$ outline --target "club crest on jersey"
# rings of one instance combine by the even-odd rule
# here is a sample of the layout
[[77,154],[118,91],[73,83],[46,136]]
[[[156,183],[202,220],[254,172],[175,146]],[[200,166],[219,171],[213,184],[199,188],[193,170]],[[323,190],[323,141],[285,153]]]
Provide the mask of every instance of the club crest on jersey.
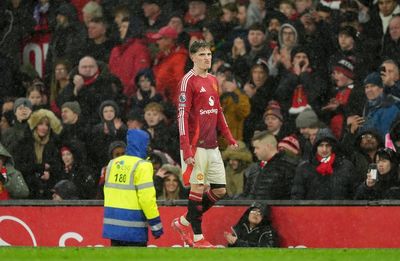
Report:
[[214,106],[215,100],[214,102],[214,98],[215,97],[211,96],[209,98],[209,104],[210,106]]
[[186,102],[186,97],[184,93],[181,93],[179,97],[179,101],[182,103]]
[[202,86],[200,90],[200,93],[202,93],[206,92],[205,88]]

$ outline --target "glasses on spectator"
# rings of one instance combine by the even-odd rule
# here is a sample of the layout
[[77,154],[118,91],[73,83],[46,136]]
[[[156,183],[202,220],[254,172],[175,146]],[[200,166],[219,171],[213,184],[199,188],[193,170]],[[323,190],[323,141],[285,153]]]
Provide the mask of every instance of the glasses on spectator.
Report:
[[261,216],[262,215],[260,210],[251,210],[250,213],[251,214],[258,216]]
[[375,136],[371,134],[364,134],[360,137],[363,139],[375,139]]

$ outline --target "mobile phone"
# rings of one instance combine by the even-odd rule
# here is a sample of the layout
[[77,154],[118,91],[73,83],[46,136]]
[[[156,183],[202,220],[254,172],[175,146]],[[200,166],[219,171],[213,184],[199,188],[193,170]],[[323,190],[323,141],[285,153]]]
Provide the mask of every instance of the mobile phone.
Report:
[[371,179],[376,180],[377,180],[377,165],[375,163],[371,163],[370,165],[369,163],[369,171],[371,178]]

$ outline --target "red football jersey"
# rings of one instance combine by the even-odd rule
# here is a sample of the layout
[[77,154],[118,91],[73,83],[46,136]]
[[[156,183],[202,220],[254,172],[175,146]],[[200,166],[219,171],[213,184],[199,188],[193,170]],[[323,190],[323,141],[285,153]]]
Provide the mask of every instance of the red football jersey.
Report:
[[182,79],[179,84],[180,90],[178,110],[178,122],[180,138],[180,145],[183,152],[184,160],[194,156],[195,149],[198,147],[205,148],[215,148],[218,146],[217,139],[217,129],[225,136],[231,145],[236,143],[229,129],[222,111],[219,100],[218,85],[217,79],[209,73],[205,78],[195,74],[194,70],[190,70]]

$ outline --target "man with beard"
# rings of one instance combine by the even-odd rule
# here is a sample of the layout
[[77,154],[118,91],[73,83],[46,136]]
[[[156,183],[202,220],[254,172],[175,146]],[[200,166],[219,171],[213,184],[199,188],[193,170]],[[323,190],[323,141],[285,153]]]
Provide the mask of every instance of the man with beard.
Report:
[[287,19],[283,13],[275,11],[271,11],[271,13],[269,13],[265,19],[265,23],[267,27],[267,32],[266,42],[268,47],[272,50],[276,47],[278,46],[278,35],[282,24],[287,21]]

